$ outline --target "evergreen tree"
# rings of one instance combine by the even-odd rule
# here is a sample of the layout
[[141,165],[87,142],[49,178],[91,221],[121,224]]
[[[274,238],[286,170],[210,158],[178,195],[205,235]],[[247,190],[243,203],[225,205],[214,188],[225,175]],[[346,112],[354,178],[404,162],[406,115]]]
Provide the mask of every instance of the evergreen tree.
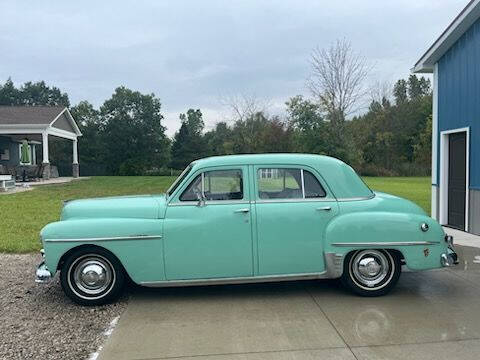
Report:
[[194,160],[207,156],[208,152],[207,142],[205,140],[202,134],[204,124],[201,111],[198,108],[197,110],[189,109],[186,114],[180,114],[181,127],[177,133],[175,134],[172,146],[172,152],[170,166],[175,169],[184,169],[188,164]]
[[8,78],[4,85],[0,85],[0,105],[17,105],[21,104],[21,95],[20,91],[16,88],[15,87],[11,78]]
[[395,84],[393,89],[393,93],[395,100],[396,105],[399,105],[404,103],[408,100],[407,89],[407,82],[403,79],[399,79]]

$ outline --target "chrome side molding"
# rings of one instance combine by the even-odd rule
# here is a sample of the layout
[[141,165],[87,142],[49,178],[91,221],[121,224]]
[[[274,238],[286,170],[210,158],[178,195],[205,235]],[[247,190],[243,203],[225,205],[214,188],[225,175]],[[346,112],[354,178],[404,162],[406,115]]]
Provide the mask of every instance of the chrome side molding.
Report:
[[325,279],[326,277],[327,271],[317,273],[311,273],[288,275],[280,275],[258,276],[245,277],[223,278],[202,279],[180,280],[172,280],[148,282],[141,282],[140,285],[148,287],[178,287],[187,286],[210,285],[235,284],[257,283],[270,282],[292,281],[297,280],[304,280]]
[[314,273],[291,274],[285,275],[250,276],[246,277],[213,278],[209,279],[172,280],[145,282],[141,282],[140,285],[148,287],[178,287],[187,286],[210,285],[235,284],[257,283],[289,281],[327,279],[332,279],[341,277],[343,272],[343,254],[329,253],[325,253],[325,262],[326,270],[322,272]]
[[439,242],[429,241],[407,241],[405,242],[351,242],[333,243],[330,245],[337,247],[362,247],[366,246],[368,247],[373,246],[377,247],[392,246],[406,246],[429,245],[434,245],[439,244]]
[[114,241],[135,240],[157,239],[161,239],[163,235],[131,235],[133,236],[110,237],[85,238],[58,239],[44,239],[45,242],[79,242]]

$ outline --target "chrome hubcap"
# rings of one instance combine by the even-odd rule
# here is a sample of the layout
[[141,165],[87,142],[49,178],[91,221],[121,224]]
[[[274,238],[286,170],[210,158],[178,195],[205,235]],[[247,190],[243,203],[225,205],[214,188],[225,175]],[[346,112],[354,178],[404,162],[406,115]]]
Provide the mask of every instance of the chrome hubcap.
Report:
[[99,257],[87,257],[82,259],[81,259],[75,269],[73,276],[75,284],[80,290],[89,295],[96,295],[101,293],[106,290],[112,281],[112,270],[111,266],[107,260]]
[[357,253],[352,260],[351,266],[355,279],[362,285],[372,288],[383,282],[387,276],[390,269],[389,262],[385,254],[377,250],[365,250]]
[[379,264],[375,258],[371,257],[367,257],[360,260],[358,264],[358,268],[361,275],[365,277],[375,277],[381,270],[382,269],[381,264]]

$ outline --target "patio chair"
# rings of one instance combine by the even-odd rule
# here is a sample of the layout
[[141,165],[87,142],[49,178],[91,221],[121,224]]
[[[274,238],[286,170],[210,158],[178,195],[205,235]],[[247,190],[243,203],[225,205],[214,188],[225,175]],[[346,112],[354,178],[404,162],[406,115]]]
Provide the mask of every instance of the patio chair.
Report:
[[28,181],[28,177],[27,170],[25,166],[20,165],[15,167],[15,178],[17,182],[24,182]]

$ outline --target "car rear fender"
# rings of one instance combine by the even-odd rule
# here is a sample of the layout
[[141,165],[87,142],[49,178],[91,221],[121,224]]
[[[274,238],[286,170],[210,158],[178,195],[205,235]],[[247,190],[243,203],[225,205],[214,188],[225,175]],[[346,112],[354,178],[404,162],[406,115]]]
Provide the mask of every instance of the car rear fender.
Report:
[[[441,267],[440,257],[448,249],[444,239],[445,235],[440,225],[433,219],[425,215],[394,212],[376,212],[366,211],[340,215],[333,219],[327,227],[325,237],[325,252],[344,256],[350,252],[357,250],[368,248],[396,250],[402,255],[408,267],[413,270],[423,270]],[[428,225],[428,230],[423,232],[420,226],[424,223]]]

